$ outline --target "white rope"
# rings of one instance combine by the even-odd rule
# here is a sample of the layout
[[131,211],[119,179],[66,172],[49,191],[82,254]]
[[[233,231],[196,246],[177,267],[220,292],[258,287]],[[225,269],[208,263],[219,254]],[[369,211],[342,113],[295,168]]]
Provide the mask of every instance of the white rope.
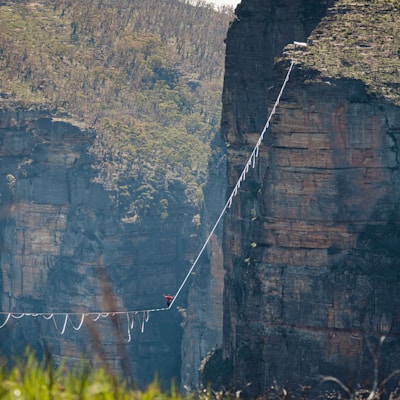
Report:
[[127,322],[128,330],[127,328],[128,336],[127,343],[130,343],[131,341],[131,329],[133,329],[133,324],[131,323],[129,313],[127,313],[126,312]]
[[94,322],[96,322],[101,316],[101,315],[99,312],[96,317],[93,318],[90,316],[94,314],[89,314],[89,318]]
[[142,317],[141,329],[141,333],[144,333],[144,329],[145,321],[144,314]]
[[57,331],[62,335],[64,334],[66,327],[68,319],[68,314],[65,314],[65,317],[62,329],[60,330],[57,323],[55,314],[54,313],[52,317],[54,324],[54,325]]
[[[130,317],[130,322],[131,320],[130,325],[130,326],[131,331],[134,327],[134,322],[132,314]],[[129,313],[128,314],[129,316]]]
[[4,327],[5,325],[6,327],[6,325],[9,320],[11,316],[11,313],[8,313],[6,318],[2,325],[0,325],[0,329]]
[[180,293],[189,277],[196,265],[221,220],[227,209],[231,207],[233,199],[237,194],[240,187],[241,181],[245,179],[245,177],[250,165],[254,168],[255,166],[255,160],[259,153],[259,148],[262,142],[265,133],[269,126],[272,117],[275,113],[281,97],[287,83],[294,64],[294,62],[292,61],[289,69],[278,96],[274,104],[273,108],[263,129],[258,140],[256,145],[251,154],[232,192],[224,206],[216,222],[210,232],[204,244],[186,276],[183,281],[172,300],[169,307],[171,307]]
[[85,318],[85,314],[83,313],[81,316],[81,320],[78,326],[76,328],[74,325],[69,315],[69,317],[68,317],[71,324],[74,330],[79,331],[81,328],[83,324]]
[[16,314],[11,314],[12,318],[16,319],[20,319],[24,317],[25,314],[23,313],[20,313]]
[[[85,313],[79,312],[37,313],[22,313],[0,312],[0,315],[6,315],[4,322],[0,325],[0,329],[4,327],[9,322],[10,318],[20,319],[26,316],[30,316],[35,317],[40,316],[47,320],[53,319],[54,324],[57,330],[60,334],[64,334],[69,319],[74,330],[79,330],[83,325],[86,316],[95,322],[102,318],[109,318],[107,317],[126,314],[128,325],[128,343],[131,339],[131,331],[134,325],[132,316],[136,315],[139,321],[139,325],[143,334],[145,323],[149,321],[150,312],[165,311],[170,309],[178,297],[199,260],[227,209],[231,207],[233,199],[237,194],[241,185],[241,182],[245,180],[246,176],[251,166],[254,170],[256,164],[256,160],[259,155],[259,149],[263,140],[264,135],[268,128],[272,117],[275,113],[280,101],[282,95],[290,76],[294,63],[292,61],[279,93],[265,125],[253,150],[238,180],[208,236],[192,265],[168,307],[138,310],[124,311],[108,311],[110,312],[98,311]],[[64,321],[63,326],[60,331],[56,320],[56,316],[64,316]],[[81,321],[76,327],[71,320],[71,316],[81,316]]]

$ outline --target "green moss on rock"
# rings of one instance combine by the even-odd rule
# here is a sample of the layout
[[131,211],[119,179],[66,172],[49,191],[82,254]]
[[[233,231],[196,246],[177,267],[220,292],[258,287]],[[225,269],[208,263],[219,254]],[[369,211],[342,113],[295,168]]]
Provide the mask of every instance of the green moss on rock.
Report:
[[305,50],[294,45],[289,45],[284,55],[305,67],[319,71],[321,77],[358,79],[364,82],[370,94],[381,96],[400,106],[400,0],[367,0],[361,1],[339,0],[328,11],[327,15],[308,38],[308,46]]

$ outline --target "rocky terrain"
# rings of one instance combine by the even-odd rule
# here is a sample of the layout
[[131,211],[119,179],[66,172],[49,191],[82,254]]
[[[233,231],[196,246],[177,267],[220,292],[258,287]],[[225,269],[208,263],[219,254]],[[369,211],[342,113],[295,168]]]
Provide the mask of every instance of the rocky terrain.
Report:
[[[80,330],[80,314],[65,320],[65,314],[101,311],[131,311],[166,307],[163,294],[175,294],[186,275],[219,211],[225,190],[225,158],[219,132],[223,68],[224,38],[233,10],[226,8],[216,10],[207,3],[114,0],[110,1],[42,1],[4,2],[0,4],[0,288],[1,324],[9,318],[7,325],[0,332],[0,352],[9,360],[22,355],[27,345],[34,349],[38,357],[51,355],[57,366],[63,360],[69,367],[83,356],[87,362],[103,366],[143,388],[157,376],[164,389],[172,383],[191,388],[198,386],[198,367],[202,358],[222,341],[222,278],[221,227],[172,309],[167,312],[152,313],[147,323],[145,313],[115,315],[93,321],[88,317]],[[21,317],[21,313],[51,313],[60,313],[55,320],[29,316]]]
[[[193,249],[190,236],[183,228],[192,224],[184,219],[192,212],[186,204],[176,203],[175,224],[160,227],[157,217],[150,216],[139,223],[132,223],[122,219],[115,201],[115,193],[93,182],[97,172],[92,168],[94,155],[88,151],[95,137],[94,132],[69,121],[58,120],[44,110],[3,110],[1,118],[1,154],[2,170],[1,181],[2,309],[17,312],[86,312],[98,310],[131,310],[164,306],[163,293],[169,289],[173,291],[186,272],[175,265],[188,265]],[[180,364],[181,315],[172,311],[166,315],[159,315],[146,324],[146,336],[140,333],[141,321],[135,319],[132,342],[128,345],[127,323],[124,318],[99,321],[76,333],[68,323],[66,334],[60,335],[52,321],[27,317],[21,320],[14,320],[0,331],[3,353],[22,353],[27,344],[40,353],[49,350],[57,363],[66,357],[70,364],[84,355],[87,359],[107,365],[114,371],[121,371],[136,381],[147,382],[153,378],[155,369],[154,360],[170,367],[159,371],[159,377],[164,384],[179,374]],[[64,320],[59,318],[58,324],[60,331]]]
[[[249,173],[225,219],[223,247],[225,274],[223,352],[216,352],[206,376],[218,373],[211,370],[216,364],[220,372],[220,382],[254,396],[271,391],[274,386],[296,391],[309,385],[315,390],[322,390],[320,375],[334,376],[353,389],[359,385],[370,389],[378,377],[374,375],[374,363],[379,372],[379,382],[399,367],[400,329],[397,316],[400,300],[399,262],[400,216],[399,155],[400,114],[398,89],[399,75],[399,3],[395,1],[345,1],[328,2],[243,0],[236,12],[237,17],[228,33],[223,105],[222,134],[228,145],[228,184],[233,188],[262,129],[291,62],[294,67],[270,130],[267,134],[254,170]],[[294,41],[307,43],[308,47],[293,44]]]
[[[173,311],[152,314],[142,336],[140,318],[134,321],[131,342],[127,345],[127,321],[121,318],[103,320],[75,332],[70,325],[62,336],[51,321],[37,318],[12,319],[0,332],[1,350],[5,355],[21,354],[28,343],[40,354],[49,351],[57,362],[66,357],[71,364],[82,355],[91,362],[105,364],[144,386],[156,373],[164,386],[174,378],[188,392],[197,386],[200,361],[212,348],[216,349],[203,364],[203,380],[254,397],[272,391],[324,390],[320,375],[334,376],[350,388],[371,386],[399,368],[400,353],[398,312],[400,300],[399,249],[399,157],[400,113],[399,2],[395,0],[282,0],[242,0],[227,34],[221,129],[223,143],[215,137],[204,184],[201,168],[196,169],[196,188],[186,187],[176,176],[165,190],[150,200],[159,207],[147,207],[146,200],[155,174],[151,160],[138,157],[136,136],[149,151],[156,145],[142,134],[148,130],[165,133],[165,138],[154,135],[161,144],[170,138],[183,142],[176,134],[176,97],[162,85],[167,96],[160,110],[170,110],[167,131],[156,128],[147,120],[133,122],[129,129],[117,120],[101,124],[95,114],[117,117],[124,98],[130,100],[137,113],[141,106],[131,94],[132,87],[114,91],[109,74],[105,92],[115,94],[115,109],[107,109],[102,102],[74,117],[42,99],[63,98],[51,82],[30,79],[30,74],[45,71],[35,56],[29,73],[27,58],[14,77],[12,63],[27,51],[20,36],[16,46],[4,45],[12,56],[0,57],[9,67],[1,77],[8,93],[0,91],[0,179],[1,309],[22,312],[129,310],[163,306],[165,291],[175,293],[222,207],[225,194],[233,188],[259,136],[291,62],[295,65],[271,126],[262,144],[255,168],[251,169],[192,277]],[[108,43],[107,30],[99,34],[91,23],[92,3],[87,3],[88,16],[72,13],[81,25],[59,24],[66,10],[53,15],[46,2],[39,3],[37,19],[43,23],[43,14],[56,23],[53,34],[62,32],[70,58],[49,57],[48,69],[56,58],[54,71],[68,70],[78,42],[75,27],[83,39],[82,55],[97,37]],[[132,35],[128,51],[120,40],[120,56],[104,60],[98,55],[108,47],[101,43],[93,55],[102,70],[127,55],[137,54],[143,44],[156,47],[160,57],[150,61],[157,78],[146,69],[138,68],[139,78],[151,87],[154,79],[176,79],[179,70],[158,68],[168,51],[146,34],[137,42]],[[192,101],[198,81],[188,75],[179,94]],[[70,88],[67,72],[60,81],[75,105],[89,105]],[[150,175],[141,183],[131,165],[145,165]],[[215,99],[198,113],[211,120]],[[91,62],[75,70],[80,78],[86,75]],[[204,204],[196,203],[198,186],[203,188]],[[185,126],[203,127],[194,115]],[[127,143],[120,153],[115,132]],[[96,68],[89,93],[97,92]],[[117,82],[130,77],[129,68],[118,75]],[[18,14],[22,22],[27,15],[22,5]],[[113,22],[122,22],[107,8]],[[185,169],[191,177],[195,162]],[[143,206],[139,215],[129,207]],[[182,162],[174,159],[175,174]],[[121,153],[132,158],[121,163]],[[157,115],[158,107],[145,106]],[[129,202],[135,195],[142,203]],[[44,32],[39,23],[35,32]],[[129,112],[123,122],[130,123]]]

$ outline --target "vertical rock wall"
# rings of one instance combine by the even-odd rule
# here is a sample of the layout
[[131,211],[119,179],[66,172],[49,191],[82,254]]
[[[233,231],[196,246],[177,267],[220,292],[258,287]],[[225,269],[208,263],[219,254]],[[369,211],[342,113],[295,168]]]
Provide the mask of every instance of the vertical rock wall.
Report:
[[[140,220],[130,223],[124,222],[119,212],[116,194],[95,183],[96,171],[92,168],[95,155],[90,151],[96,133],[67,122],[53,119],[49,112],[6,106],[0,112],[0,174],[1,304],[2,311],[25,312],[87,312],[99,310],[133,310],[165,306],[163,293],[176,291],[186,272],[198,246],[195,227],[191,223],[194,212],[190,205],[182,203],[179,191],[175,192],[176,198],[170,199],[168,223],[162,224],[156,210]],[[58,318],[58,331],[51,320],[29,317],[13,319],[0,332],[2,352],[7,355],[21,353],[28,344],[40,353],[49,349],[57,362],[62,359],[72,362],[84,355],[87,359],[116,371],[122,371],[140,385],[144,386],[152,380],[157,372],[162,385],[168,386],[172,379],[180,376],[181,359],[180,348],[182,333],[180,313],[172,310],[164,313],[153,313],[145,326],[145,334],[141,335],[142,315],[135,319],[131,342],[127,344],[128,330],[126,318],[113,318],[86,325],[78,332],[68,323],[64,336],[59,334],[64,322],[63,317]],[[186,300],[183,295],[179,302],[185,308]],[[73,319],[76,327],[80,321]]]
[[[222,248],[222,222],[216,229],[188,284],[189,288],[188,301],[182,341],[182,370],[181,375],[183,391],[191,393],[200,386],[199,371],[202,360],[212,351],[222,345],[223,302],[223,290],[224,274]],[[202,214],[202,224],[203,228],[200,239],[203,243],[214,226],[224,206],[224,200],[226,176],[226,158],[223,144],[219,137],[214,140],[213,147],[213,157],[210,163],[208,182],[204,190],[205,202]]]
[[[400,300],[399,284],[400,192],[398,147],[400,130],[399,108],[382,99],[368,95],[362,82],[346,79],[317,80],[315,72],[295,67],[277,113],[261,149],[256,168],[249,173],[225,220],[223,242],[225,274],[223,356],[231,371],[228,383],[250,395],[268,392],[275,382],[291,390],[298,390],[301,384],[310,384],[314,390],[321,390],[319,375],[333,375],[352,387],[359,383],[371,388],[373,377],[373,359],[379,355],[379,371],[382,377],[399,368],[399,333],[398,312]],[[319,2],[320,8],[306,9],[306,2],[278,2],[243,0],[228,36],[222,129],[228,145],[228,183],[234,185],[267,118],[267,105],[274,101],[289,65],[288,61],[278,64],[273,76],[273,59],[287,43],[304,40],[310,32],[303,22],[309,21],[309,29],[320,18],[326,4]],[[380,337],[385,337],[382,347],[378,345]]]

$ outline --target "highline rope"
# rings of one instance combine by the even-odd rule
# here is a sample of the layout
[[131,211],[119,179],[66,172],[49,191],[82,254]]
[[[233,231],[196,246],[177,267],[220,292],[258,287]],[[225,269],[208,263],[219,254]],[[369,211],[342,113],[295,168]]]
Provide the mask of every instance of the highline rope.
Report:
[[[64,334],[69,321],[74,330],[78,331],[83,326],[85,318],[89,318],[95,322],[103,318],[107,318],[113,316],[126,316],[128,329],[128,343],[131,339],[131,331],[134,326],[134,317],[137,316],[142,334],[144,330],[145,323],[148,322],[151,312],[166,311],[170,309],[180,294],[197,264],[199,260],[226,211],[231,207],[233,199],[237,194],[241,184],[245,179],[250,167],[254,168],[256,160],[259,154],[259,148],[262,142],[271,120],[276,111],[294,65],[292,60],[286,76],[276,100],[257,142],[238,180],[215,223],[192,265],[177,291],[168,307],[125,311],[110,311],[106,312],[102,311],[88,312],[54,312],[20,313],[0,311],[0,315],[6,316],[4,320],[0,325],[0,329],[5,327],[11,319],[20,319],[24,317],[42,317],[48,320],[52,319],[57,330],[60,334]],[[61,330],[57,324],[56,317],[63,317],[64,319]],[[71,319],[72,315],[81,319],[76,326]]]

